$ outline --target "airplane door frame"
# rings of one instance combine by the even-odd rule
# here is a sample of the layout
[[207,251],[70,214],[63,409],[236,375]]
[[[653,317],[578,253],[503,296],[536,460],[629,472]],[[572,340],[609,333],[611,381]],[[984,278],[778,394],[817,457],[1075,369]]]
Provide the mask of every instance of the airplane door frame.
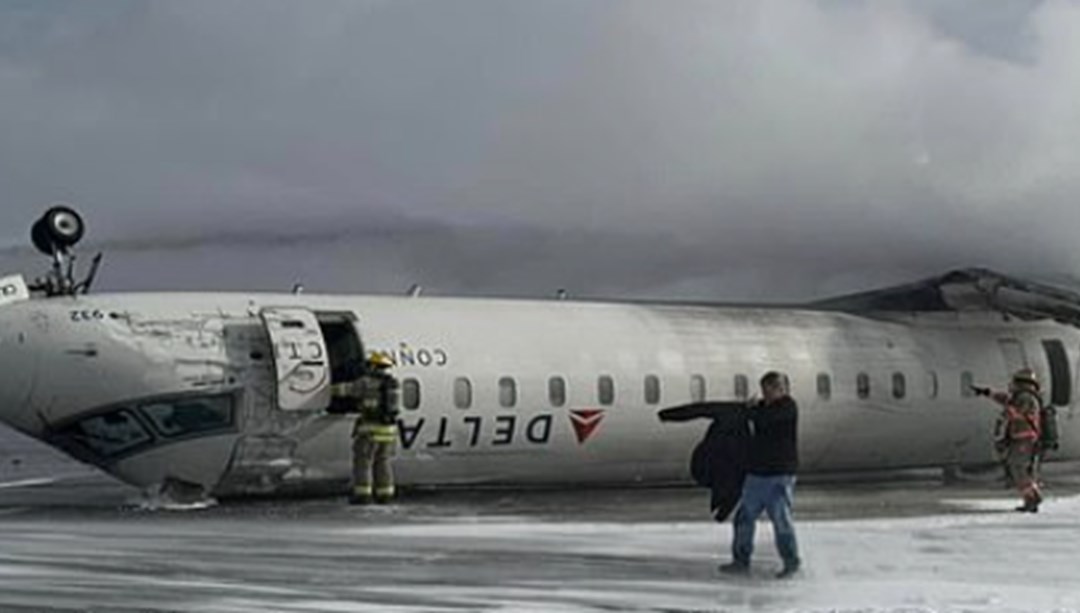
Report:
[[1071,372],[1068,353],[1063,342],[1058,339],[1043,339],[1041,343],[1044,351],[1047,362],[1050,395],[1049,402],[1056,406],[1067,406],[1071,404],[1073,395]]
[[[367,356],[364,340],[360,333],[357,315],[350,311],[320,311],[315,312],[327,351],[327,356],[331,374],[331,384],[339,383],[355,377],[354,373],[345,374],[346,366],[353,361],[363,362]],[[343,352],[341,343],[342,338],[347,339]]]

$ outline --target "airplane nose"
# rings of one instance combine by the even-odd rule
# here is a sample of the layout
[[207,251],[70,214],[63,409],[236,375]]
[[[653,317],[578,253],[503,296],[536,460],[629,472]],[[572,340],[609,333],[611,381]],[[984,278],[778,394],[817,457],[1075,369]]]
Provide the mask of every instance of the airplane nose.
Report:
[[13,307],[0,307],[0,421],[29,433],[35,433],[42,426],[29,407],[37,361],[36,353],[31,346],[31,340],[27,330],[18,323],[18,319],[8,312]]

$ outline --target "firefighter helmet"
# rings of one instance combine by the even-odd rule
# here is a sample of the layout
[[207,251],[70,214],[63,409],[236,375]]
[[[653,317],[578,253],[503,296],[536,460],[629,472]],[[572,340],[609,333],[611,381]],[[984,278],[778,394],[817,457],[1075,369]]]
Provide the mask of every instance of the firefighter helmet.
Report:
[[368,365],[373,368],[380,369],[389,368],[395,365],[394,364],[393,360],[388,356],[382,353],[373,353],[368,359]]
[[1038,389],[1039,387],[1039,382],[1036,374],[1031,368],[1023,368],[1015,372],[1012,379],[1014,384],[1021,385],[1028,385]]

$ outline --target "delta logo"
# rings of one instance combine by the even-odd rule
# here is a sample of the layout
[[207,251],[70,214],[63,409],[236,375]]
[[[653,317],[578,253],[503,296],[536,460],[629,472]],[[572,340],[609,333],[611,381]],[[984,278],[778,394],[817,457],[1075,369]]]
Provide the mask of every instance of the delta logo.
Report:
[[584,444],[591,438],[598,428],[604,417],[604,410],[572,410],[570,413],[570,418],[577,440],[580,444]]

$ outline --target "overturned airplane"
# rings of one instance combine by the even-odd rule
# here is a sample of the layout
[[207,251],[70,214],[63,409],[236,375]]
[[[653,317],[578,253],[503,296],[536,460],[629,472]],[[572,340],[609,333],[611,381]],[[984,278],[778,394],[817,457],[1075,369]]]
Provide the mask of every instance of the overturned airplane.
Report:
[[345,491],[350,467],[349,416],[330,412],[329,386],[343,378],[346,362],[379,351],[391,357],[402,386],[398,472],[402,485],[652,483],[688,480],[688,453],[702,433],[699,425],[661,426],[657,410],[696,401],[746,399],[760,373],[774,368],[786,372],[802,408],[800,449],[806,472],[984,465],[994,461],[991,437],[995,407],[971,394],[972,383],[1002,383],[1017,368],[1031,366],[1045,383],[1045,399],[1058,407],[1061,447],[1051,458],[1080,458],[1080,421],[1075,414],[1080,355],[1080,294],[979,269],[962,270],[910,285],[800,305],[745,306],[329,295],[218,293],[89,293],[92,277],[76,282],[70,252],[84,232],[81,218],[67,207],[54,207],[33,227],[34,244],[54,261],[50,275],[31,284],[18,275],[0,279],[0,420],[139,487],[178,486],[221,497]]

